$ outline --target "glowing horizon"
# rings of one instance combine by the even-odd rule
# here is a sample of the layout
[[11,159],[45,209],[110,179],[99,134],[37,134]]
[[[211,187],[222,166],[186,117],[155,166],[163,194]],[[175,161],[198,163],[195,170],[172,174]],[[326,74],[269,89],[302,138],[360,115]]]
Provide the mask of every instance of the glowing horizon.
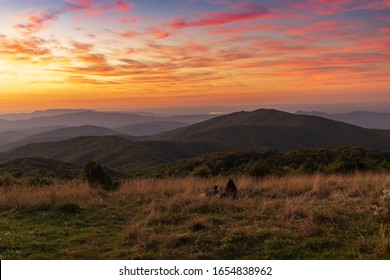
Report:
[[0,111],[58,108],[127,108],[249,104],[258,103],[303,103],[390,102],[390,0],[312,0],[275,1],[193,0],[182,1],[98,0],[54,0],[8,1],[0,0]]

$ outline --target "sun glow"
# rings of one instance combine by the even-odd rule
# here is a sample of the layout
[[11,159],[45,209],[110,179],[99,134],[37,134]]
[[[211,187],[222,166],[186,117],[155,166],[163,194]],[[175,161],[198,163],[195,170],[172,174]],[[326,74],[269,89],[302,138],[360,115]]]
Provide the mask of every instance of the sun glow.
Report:
[[62,100],[64,106],[84,107],[98,100],[104,100],[108,107],[120,107],[147,106],[152,102],[169,106],[186,105],[226,104],[242,100],[251,103],[278,102],[282,100],[295,103],[325,101],[349,102],[352,95],[355,101],[390,101],[390,96],[382,94],[390,89],[389,32],[388,28],[390,5],[378,0],[370,1],[369,5],[357,0],[331,1],[284,1],[279,5],[265,1],[196,1],[186,2],[175,0],[165,2],[163,7],[153,6],[154,1],[71,1],[35,1],[23,7],[11,1],[0,1],[0,18],[4,28],[0,36],[0,78],[2,106],[9,106],[4,100],[13,93],[13,99],[28,104],[26,100],[38,94],[41,100],[48,104]]

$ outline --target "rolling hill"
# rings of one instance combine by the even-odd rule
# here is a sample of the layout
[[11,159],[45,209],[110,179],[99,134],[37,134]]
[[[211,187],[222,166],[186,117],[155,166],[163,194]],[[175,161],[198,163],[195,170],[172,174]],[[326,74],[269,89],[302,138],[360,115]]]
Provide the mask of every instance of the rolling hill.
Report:
[[190,126],[159,134],[153,137],[154,140],[197,141],[214,141],[233,148],[246,149],[271,149],[284,150],[304,148],[334,148],[344,146],[356,146],[375,149],[390,149],[390,131],[386,130],[379,130],[367,129],[315,116],[297,115],[270,109],[261,109],[251,112],[239,112],[214,118],[210,120],[196,124]]
[[26,137],[26,134],[22,132],[16,131],[3,131],[5,132],[0,132],[0,146],[8,143],[16,141],[25,137]]
[[62,126],[52,126],[50,127],[37,127],[22,129],[16,130],[0,131],[0,148],[3,144],[4,145],[9,143],[18,141],[31,135],[37,134],[57,129],[61,128],[65,128]]
[[71,113],[75,113],[89,111],[93,111],[95,110],[81,109],[49,109],[47,110],[42,110],[34,111],[30,113],[18,113],[0,114],[0,119],[3,120],[15,121],[16,120],[25,120],[30,119],[36,117],[42,117],[59,115]]
[[149,141],[136,142],[116,136],[107,136],[99,137],[80,137],[58,142],[38,143],[30,144],[10,150],[6,152],[0,153],[0,162],[6,162],[10,160],[18,158],[41,157],[82,165],[91,160],[95,160],[112,168],[123,170],[137,166],[145,166],[164,163],[184,158],[191,158],[203,154],[226,149],[218,144],[205,141],[195,142]]
[[152,135],[166,131],[168,131],[179,128],[184,127],[190,125],[187,123],[182,122],[166,121],[156,121],[152,122],[145,122],[137,124],[126,126],[124,126],[116,128],[116,130],[124,134],[130,135],[133,136],[145,136]]
[[115,130],[103,127],[88,125],[83,126],[69,127],[56,129],[36,134],[31,135],[22,139],[18,141],[13,142],[0,146],[0,151],[4,151],[9,150],[16,147],[21,146],[32,143],[49,142],[56,142],[64,140],[78,137],[83,136],[101,136],[120,135],[121,133]]
[[90,160],[95,160],[112,168],[117,168],[121,170],[128,170],[132,168],[145,167],[193,157],[208,153],[231,150],[277,150],[282,151],[300,149],[355,147],[380,150],[390,150],[390,131],[367,129],[314,116],[298,115],[272,110],[261,109],[251,112],[239,112],[214,118],[203,122],[150,137],[148,141],[142,140],[134,141],[120,137],[110,136],[79,137],[58,142],[42,143],[36,143],[18,147],[0,154],[0,163],[16,158],[35,157],[43,157],[82,165]]
[[336,114],[329,114],[315,111],[311,112],[302,111],[298,111],[297,114],[300,114],[318,116],[333,120],[340,121],[354,125],[360,126],[365,128],[382,129],[390,129],[390,113],[385,113],[367,112],[361,111],[348,113]]
[[63,179],[71,179],[79,177],[81,172],[81,166],[73,164],[50,159],[42,158],[19,158],[21,159],[16,159],[0,164],[0,174],[10,174],[16,178],[35,176]]
[[155,120],[155,117],[125,113],[88,111],[82,111],[84,112],[69,113],[51,116],[35,117],[30,119],[13,121],[0,120],[0,126],[2,129],[7,128],[15,130],[18,129],[47,126],[72,126],[91,125],[107,127],[111,128],[126,125]]
[[163,117],[145,114],[138,114],[122,112],[109,112],[87,111],[77,112],[68,112],[63,114],[35,117],[29,119],[15,120],[8,120],[0,119],[0,131],[28,129],[36,127],[41,127],[60,126],[64,127],[88,125],[100,126],[114,129],[118,127],[148,122],[159,121],[179,122],[183,122],[192,124],[197,122],[207,120],[216,116],[214,115],[205,115],[171,116],[167,116]]

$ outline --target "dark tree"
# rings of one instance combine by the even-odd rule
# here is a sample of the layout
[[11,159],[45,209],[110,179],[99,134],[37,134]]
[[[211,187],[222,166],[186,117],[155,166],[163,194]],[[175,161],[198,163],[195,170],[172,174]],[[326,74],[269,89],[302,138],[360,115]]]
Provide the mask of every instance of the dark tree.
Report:
[[104,169],[100,164],[94,161],[90,161],[84,166],[83,173],[83,177],[88,183],[91,187],[96,188],[101,188],[107,191],[113,191],[117,189],[118,187],[118,183],[114,183],[111,177]]
[[269,166],[269,164],[263,160],[259,159],[261,160],[257,160],[250,168],[249,171],[249,175],[257,179],[259,179],[263,178],[267,175],[271,174],[271,169]]

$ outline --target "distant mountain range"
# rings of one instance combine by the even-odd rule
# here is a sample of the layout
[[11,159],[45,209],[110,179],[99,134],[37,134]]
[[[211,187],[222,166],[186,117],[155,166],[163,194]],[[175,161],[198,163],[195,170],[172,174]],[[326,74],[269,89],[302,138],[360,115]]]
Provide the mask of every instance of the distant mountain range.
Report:
[[216,115],[195,115],[173,116],[160,116],[149,113],[107,112],[100,112],[91,110],[87,110],[55,109],[57,110],[38,111],[30,113],[8,114],[0,115],[0,151],[2,151],[25,144],[36,142],[53,141],[58,141],[80,136],[96,136],[119,135],[142,136],[151,135],[165,131],[174,129],[213,118]]
[[89,111],[93,111],[95,110],[79,109],[48,109],[50,110],[33,111],[35,112],[27,113],[16,113],[4,114],[0,114],[0,119],[3,120],[15,121],[16,120],[25,120],[30,119],[36,117],[43,117],[59,115],[71,113],[75,113]]
[[175,129],[184,127],[189,125],[191,124],[183,122],[167,121],[152,121],[150,122],[145,122],[116,128],[117,131],[123,134],[125,134],[133,136],[143,136],[152,135],[166,131],[174,130]]
[[381,129],[390,129],[390,113],[382,113],[368,112],[360,111],[347,113],[337,114],[329,114],[321,112],[314,111],[310,112],[302,111],[297,111],[296,114],[309,115],[318,116],[329,119],[343,122],[359,126],[366,128]]
[[115,130],[107,128],[97,126],[87,125],[82,126],[61,128],[35,134],[25,137],[20,140],[5,144],[0,147],[0,151],[4,151],[9,150],[16,147],[21,146],[32,143],[51,142],[56,142],[82,136],[101,136],[120,135],[121,133]]
[[[170,122],[183,122],[191,124],[206,120],[215,117],[215,115],[169,116],[161,117],[142,114],[138,114],[122,112],[108,112],[86,111],[79,111],[75,112],[71,111],[63,114],[55,114],[51,111],[52,115],[36,116],[38,114],[32,114],[33,118],[18,120],[10,120],[0,119],[0,131],[4,131],[26,129],[37,127],[60,126],[66,127],[73,126],[89,125],[100,126],[110,128],[114,128],[147,122],[167,121]],[[59,110],[55,110],[56,113]]]
[[[79,137],[57,142],[40,143],[30,144],[15,148],[0,154],[0,162],[5,162],[15,158],[36,157],[41,157],[68,162],[81,165],[92,159],[100,162],[112,168],[117,168],[122,170],[165,163],[181,159],[189,158],[213,152],[232,150],[281,150],[317,148],[330,148],[358,146],[364,148],[382,150],[390,150],[390,130],[383,130],[367,129],[352,125],[315,116],[299,115],[268,109],[261,109],[251,112],[239,112],[217,117],[195,124],[145,138],[139,138],[108,136]],[[64,137],[76,134],[83,128],[75,128],[71,134],[68,129],[60,130],[56,133]],[[97,133],[100,133],[102,128],[89,127]],[[104,133],[113,133],[117,131],[104,128]],[[52,137],[52,133],[42,135]]]

